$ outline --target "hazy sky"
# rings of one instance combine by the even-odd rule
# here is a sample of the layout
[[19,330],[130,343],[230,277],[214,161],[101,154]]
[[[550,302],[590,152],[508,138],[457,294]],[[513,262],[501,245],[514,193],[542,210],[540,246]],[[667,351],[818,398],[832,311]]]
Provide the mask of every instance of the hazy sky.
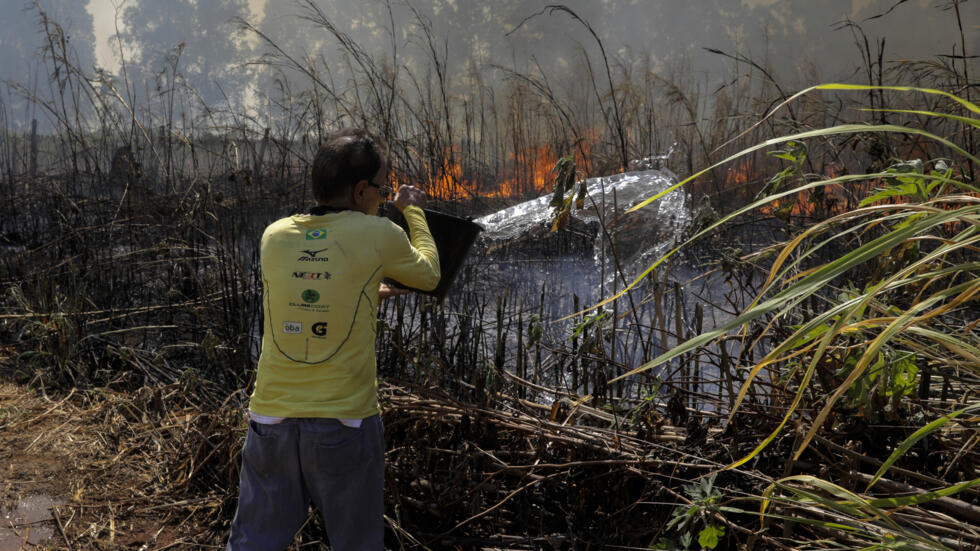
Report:
[[[873,46],[880,37],[886,39],[884,60],[935,59],[937,55],[960,53],[960,36],[951,0],[566,0],[562,2],[589,23],[602,39],[607,53],[619,69],[678,73],[712,86],[732,75],[733,62],[703,49],[707,47],[744,55],[773,67],[788,90],[821,81],[865,82],[861,72],[862,63],[852,31],[834,29],[846,17],[862,26]],[[233,37],[236,26],[226,23],[234,16],[245,16],[297,58],[310,54],[321,55],[326,65],[334,64],[340,49],[331,34],[297,17],[302,11],[300,0],[37,0],[51,16],[63,18],[83,70],[90,72],[95,64],[113,73],[119,69],[118,42],[110,40],[118,28],[123,33],[129,78],[140,85],[162,87],[159,75],[167,73],[166,54],[183,42],[179,71],[207,102],[243,92],[253,80],[241,64],[261,53],[257,37]],[[522,72],[538,68],[556,80],[581,80],[583,53],[596,65],[597,47],[587,30],[564,13],[530,17],[557,0],[391,0],[395,36],[401,63],[431,59],[419,20],[427,21],[440,51],[445,40],[447,73],[456,77],[469,68],[507,67]],[[45,83],[50,69],[35,56],[43,44],[36,13],[28,0],[0,0],[5,15],[0,40],[0,81]],[[380,60],[392,43],[384,0],[314,0],[325,16]],[[960,0],[968,54],[980,54],[980,0]],[[886,17],[872,18],[890,10]]]
[[[896,58],[950,53],[958,40],[953,11],[940,11],[939,7],[953,0],[909,0],[897,6],[898,0],[662,0],[565,0],[565,4],[579,12],[598,30],[611,27],[622,29],[623,33],[605,37],[611,50],[647,51],[662,59],[677,51],[710,47],[730,50],[735,47],[758,55],[768,46],[778,55],[810,55],[833,72],[834,61],[819,56],[845,56],[856,50],[850,34],[830,29],[833,23],[847,17],[857,22],[896,7],[886,18],[862,23],[870,35],[887,37],[886,52]],[[117,54],[108,39],[114,32],[114,19],[118,7],[130,5],[139,0],[67,0],[87,2],[87,11],[93,15],[96,53],[99,64],[110,70],[118,67]],[[457,18],[472,21],[471,15],[459,12],[473,6],[492,11],[500,1],[475,3],[453,0],[427,0],[415,2],[419,7],[431,7],[434,28],[448,35],[467,30],[455,24]],[[551,2],[544,0],[526,0],[519,3],[524,9],[503,20],[490,18],[491,25],[480,30],[500,38],[519,21],[515,16],[526,17]],[[962,1],[961,11],[965,17],[968,43],[976,46],[980,19],[974,1]],[[247,0],[252,19],[262,24],[268,0]],[[280,16],[296,12],[295,6],[289,0],[272,0]],[[568,23],[567,18],[559,22],[584,42],[584,30]],[[174,43],[181,41],[180,24],[172,29]],[[352,6],[377,0],[346,0]],[[670,37],[674,44],[659,41],[657,36]],[[549,48],[548,39],[537,46]]]

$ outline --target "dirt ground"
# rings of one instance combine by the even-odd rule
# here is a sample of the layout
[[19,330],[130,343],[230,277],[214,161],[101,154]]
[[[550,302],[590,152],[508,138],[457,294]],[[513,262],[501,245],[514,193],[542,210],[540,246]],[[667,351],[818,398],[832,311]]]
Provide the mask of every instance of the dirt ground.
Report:
[[[194,503],[167,502],[161,490],[173,469],[161,468],[161,463],[174,458],[173,450],[166,450],[151,434],[168,429],[187,430],[194,424],[190,414],[181,410],[160,414],[158,419],[147,419],[147,411],[139,411],[131,405],[140,402],[139,392],[134,396],[72,392],[55,396],[9,383],[0,383],[0,527],[0,551],[11,549],[137,549],[145,551],[179,548],[217,548],[220,535],[212,525],[216,516],[206,498]],[[52,505],[49,514],[29,519],[17,514],[19,504],[40,502]],[[36,543],[38,534],[51,536]]]
[[[22,545],[26,549],[111,550],[222,549],[236,497],[240,452],[245,430],[244,413],[231,397],[211,412],[194,408],[185,388],[173,385],[122,393],[103,389],[54,393],[0,382],[0,531],[0,551],[5,551],[3,540],[14,541],[18,550],[32,531],[47,530],[47,540]],[[647,483],[662,461],[648,458],[650,446],[609,429],[547,421],[538,411],[499,410],[463,404],[388,385],[381,392],[389,445],[387,478],[392,548],[416,547],[428,540],[430,548],[512,548],[555,547],[547,541],[607,541],[619,526],[638,527],[648,532],[658,527],[657,509],[635,505],[654,488]],[[54,503],[50,515],[31,522],[17,521],[16,509],[23,500],[44,498]],[[290,549],[325,549],[322,531],[313,515],[309,526]],[[604,498],[615,515],[596,513],[595,498]],[[561,529],[569,520],[585,534],[562,535]],[[660,435],[658,442],[667,443],[681,437]],[[630,489],[608,493],[610,486]]]

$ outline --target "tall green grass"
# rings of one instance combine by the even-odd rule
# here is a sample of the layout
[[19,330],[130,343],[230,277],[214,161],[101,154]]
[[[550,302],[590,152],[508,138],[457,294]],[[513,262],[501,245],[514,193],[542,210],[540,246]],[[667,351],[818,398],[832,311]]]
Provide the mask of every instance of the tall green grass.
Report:
[[[916,127],[892,124],[848,124],[777,137],[745,149],[677,184],[678,188],[716,167],[769,147],[858,133],[921,137],[939,145],[948,157],[933,159],[895,159],[881,171],[828,178],[798,172],[806,148],[780,149],[775,154],[791,162],[778,178],[794,177],[796,181],[721,218],[652,265],[641,278],[683,247],[715,229],[760,208],[794,200],[808,192],[866,182],[875,188],[853,208],[798,230],[785,243],[767,250],[766,278],[756,298],[730,320],[691,339],[621,377],[644,372],[734,333],[749,348],[763,347],[762,359],[738,366],[746,375],[727,418],[731,424],[762,376],[781,387],[781,393],[767,393],[779,420],[750,452],[734,459],[726,469],[742,468],[760,456],[792,425],[797,433],[787,463],[802,459],[819,434],[833,439],[847,422],[898,424],[917,410],[930,419],[898,445],[859,492],[817,476],[788,475],[773,482],[760,497],[762,515],[787,521],[785,515],[770,515],[775,510],[792,511],[793,522],[809,522],[861,548],[947,549],[941,538],[924,534],[911,520],[898,521],[895,513],[929,515],[919,507],[980,485],[980,477],[897,497],[873,497],[879,483],[923,437],[940,438],[955,423],[976,429],[976,418],[966,416],[980,406],[970,387],[980,381],[980,333],[977,328],[980,272],[980,188],[970,178],[980,164],[975,154],[951,140]],[[920,117],[957,121],[969,135],[980,126],[980,107],[952,94],[934,89],[828,84],[806,89],[783,103],[817,91],[893,91],[940,96],[949,100],[950,111],[913,110]],[[929,376],[932,372],[963,380],[962,397],[937,400],[930,393]],[[842,254],[823,254],[833,244],[841,245]],[[659,198],[658,194],[634,208],[639,209]],[[967,527],[970,518],[953,517]],[[878,109],[882,112],[909,113],[905,110]],[[915,470],[915,460],[905,466]]]

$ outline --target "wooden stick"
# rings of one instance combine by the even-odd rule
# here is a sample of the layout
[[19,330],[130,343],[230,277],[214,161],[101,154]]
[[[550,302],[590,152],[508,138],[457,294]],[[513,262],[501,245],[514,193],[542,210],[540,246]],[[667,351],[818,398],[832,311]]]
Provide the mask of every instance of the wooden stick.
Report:
[[68,551],[72,551],[72,545],[65,531],[64,526],[60,518],[57,506],[50,509],[55,520],[60,533],[65,542]]

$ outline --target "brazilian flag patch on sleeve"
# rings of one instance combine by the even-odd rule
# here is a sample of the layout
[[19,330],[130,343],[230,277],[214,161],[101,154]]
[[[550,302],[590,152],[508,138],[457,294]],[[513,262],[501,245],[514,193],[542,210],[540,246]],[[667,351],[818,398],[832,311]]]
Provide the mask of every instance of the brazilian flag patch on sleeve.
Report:
[[327,231],[324,227],[319,229],[312,229],[307,231],[305,235],[305,240],[318,240],[326,238]]

